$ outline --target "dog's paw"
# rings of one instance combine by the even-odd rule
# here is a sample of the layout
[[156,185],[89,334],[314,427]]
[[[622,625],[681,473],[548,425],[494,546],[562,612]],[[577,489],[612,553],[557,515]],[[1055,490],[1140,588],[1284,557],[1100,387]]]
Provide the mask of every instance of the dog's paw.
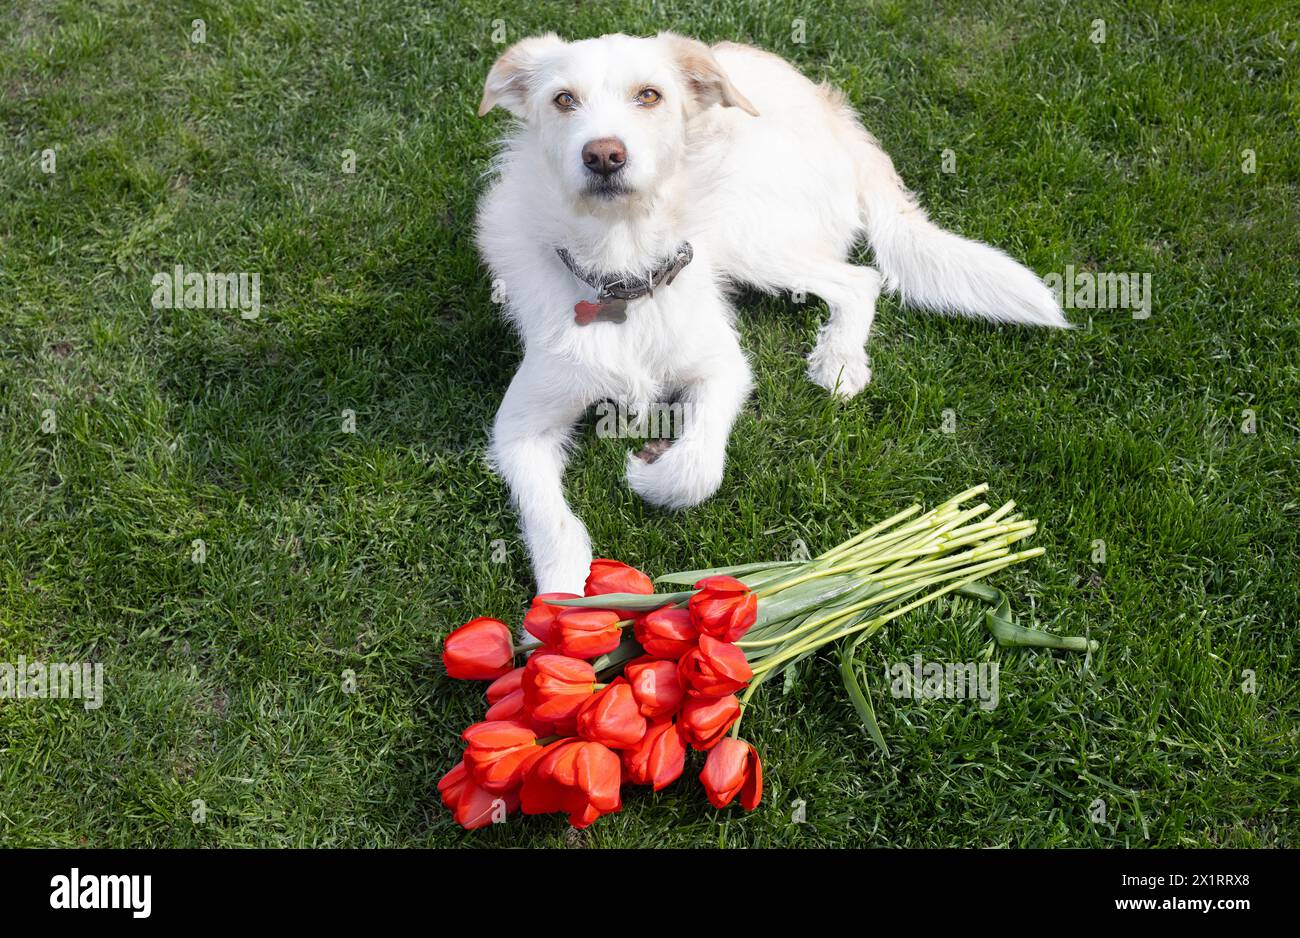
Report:
[[543,543],[530,543],[538,594],[557,592],[583,595],[592,559],[592,550],[585,528],[574,517],[561,526],[557,536],[553,536]]
[[819,345],[808,356],[808,377],[816,384],[826,389],[844,401],[854,397],[870,383],[872,374],[867,354],[863,348],[846,352]]
[[[560,562],[552,558],[535,564],[535,574],[537,582],[536,594],[553,593],[565,593],[580,596],[584,595],[586,580],[590,570],[591,556],[589,549],[581,554],[576,554]],[[536,640],[521,624],[518,629],[519,640],[525,644]]]
[[681,509],[699,504],[717,491],[723,479],[723,460],[721,454],[714,456],[699,447],[679,442],[659,453],[652,462],[632,453],[628,454],[626,475],[629,486],[648,503],[664,508]]
[[674,441],[668,437],[663,439],[651,439],[638,451],[633,455],[638,459],[646,463],[654,463],[671,447]]

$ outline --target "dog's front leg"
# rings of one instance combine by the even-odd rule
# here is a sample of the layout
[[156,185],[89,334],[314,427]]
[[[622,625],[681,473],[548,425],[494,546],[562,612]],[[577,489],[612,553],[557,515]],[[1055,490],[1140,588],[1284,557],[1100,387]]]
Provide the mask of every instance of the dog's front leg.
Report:
[[627,464],[627,477],[630,487],[649,503],[678,510],[700,503],[716,491],[723,480],[726,445],[733,425],[753,386],[750,367],[733,332],[728,330],[710,343],[702,343],[711,350],[708,357],[694,364],[681,378],[684,382],[680,395],[682,428],[672,444],[652,461],[629,453]]
[[591,545],[585,526],[569,507],[563,493],[562,480],[571,430],[588,403],[581,395],[580,383],[573,380],[572,369],[535,354],[527,354],[509,387],[495,419],[490,450],[491,462],[508,486],[519,513],[522,534],[531,559],[538,592],[567,592],[582,595],[591,560]]

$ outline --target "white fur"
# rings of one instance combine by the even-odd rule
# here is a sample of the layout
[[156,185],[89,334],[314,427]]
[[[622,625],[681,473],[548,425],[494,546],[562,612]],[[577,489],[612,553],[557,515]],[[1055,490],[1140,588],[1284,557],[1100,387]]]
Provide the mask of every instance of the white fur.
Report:
[[[504,144],[479,211],[477,241],[526,348],[524,360],[506,393],[495,423],[489,455],[515,499],[540,591],[581,592],[592,552],[586,529],[564,501],[562,480],[572,428],[587,407],[600,400],[662,401],[673,395],[689,403],[685,432],[655,463],[628,456],[627,481],[645,500],[668,508],[686,508],[712,495],[723,481],[727,436],[753,384],[724,291],[730,283],[820,296],[830,309],[807,363],[811,380],[846,399],[860,392],[872,377],[865,348],[880,290],[893,288],[915,305],[1009,322],[1067,326],[1050,291],[1032,273],[993,247],[960,238],[933,225],[907,192],[888,157],[832,88],[815,86],[779,57],[739,44],[704,45],[669,34],[644,39],[615,35],[568,44],[551,35],[522,41],[502,55],[487,79],[481,113],[499,104],[519,118]],[[570,274],[554,252],[563,245],[582,268],[601,271],[649,270],[685,239],[694,247],[694,260],[671,284],[629,304],[627,322],[576,325],[573,306],[595,292]],[[608,136],[623,140],[628,158],[620,176],[631,191],[611,199],[589,193],[581,153],[585,142]],[[847,261],[854,244],[865,236],[880,270]],[[637,94],[649,86],[663,96],[653,108],[638,103]],[[579,100],[574,110],[560,110],[553,100],[563,90]]]

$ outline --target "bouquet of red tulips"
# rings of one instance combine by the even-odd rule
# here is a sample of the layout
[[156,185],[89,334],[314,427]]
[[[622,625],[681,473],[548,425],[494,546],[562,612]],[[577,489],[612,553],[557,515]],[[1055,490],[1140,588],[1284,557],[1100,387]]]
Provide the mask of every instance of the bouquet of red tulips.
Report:
[[699,776],[711,804],[722,809],[738,798],[744,809],[753,811],[762,797],[762,765],[756,748],[738,736],[744,709],[760,684],[831,642],[841,642],[840,676],[869,733],[883,749],[885,743],[858,677],[853,648],[891,620],[953,591],[994,603],[986,619],[998,642],[1085,651],[1096,644],[1015,625],[1003,594],[974,581],[1042,553],[1042,548],[1014,551],[1012,545],[1033,533],[1037,523],[1014,514],[1014,504],[963,506],[988,488],[981,484],[925,513],[915,504],[810,561],[762,562],[665,574],[657,582],[686,589],[658,593],[647,575],[615,560],[595,560],[582,596],[543,593],[535,598],[522,625],[533,640],[516,645],[505,623],[476,617],[447,636],[442,657],[450,677],[488,681],[486,718],[464,730],[465,756],[438,784],[443,801],[467,830],[502,821],[514,809],[529,814],[564,812],[577,829],[620,809],[622,784],[648,785],[657,792],[683,775],[688,747],[708,753]]

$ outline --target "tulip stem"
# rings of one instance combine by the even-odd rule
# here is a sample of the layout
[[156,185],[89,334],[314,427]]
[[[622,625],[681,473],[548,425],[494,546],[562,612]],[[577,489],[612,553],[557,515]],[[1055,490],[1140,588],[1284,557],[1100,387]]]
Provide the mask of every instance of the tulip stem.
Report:
[[[1006,554],[1006,550],[995,545],[995,549],[988,553],[982,548],[953,559],[955,564],[969,564],[973,559],[982,561],[963,570],[951,571],[931,570],[931,576],[922,579],[889,584],[890,588],[848,606],[832,609],[824,615],[808,619],[801,625],[780,635],[748,642],[742,641],[735,643],[743,649],[750,649],[784,644],[793,637],[817,630],[821,627],[844,618],[849,614],[902,597],[908,593],[974,571],[987,572],[1036,555],[1043,552],[1042,547],[1012,555]],[[891,577],[881,577],[882,580],[897,579],[900,573]]]
[[[754,594],[760,599],[808,581],[848,572],[881,567],[902,560],[950,551],[960,546],[978,542],[998,533],[1006,533],[1014,529],[997,525],[1014,507],[1014,502],[1008,502],[983,521],[960,527],[967,522],[990,509],[985,502],[968,509],[959,509],[948,503],[895,530],[856,545],[853,539],[788,575],[762,585]],[[1024,522],[1020,528],[1031,529],[1035,522]]]
[[818,556],[816,560],[831,560],[845,553],[856,545],[873,537],[878,533],[907,518],[921,510],[920,504],[915,504],[910,507],[871,527],[850,538],[839,545]]
[[733,738],[739,738],[740,725],[746,710],[748,709],[750,699],[758,688],[773,672],[767,671],[753,678],[740,701],[740,713],[732,727],[729,735]]
[[[1045,548],[1035,548],[977,565],[962,572],[963,578],[885,614],[859,622],[845,628],[837,628],[837,624],[853,618],[854,614],[872,603],[850,606],[820,620],[828,628],[765,661],[753,670],[755,677],[774,672],[783,663],[844,637],[863,631],[872,634],[888,622],[920,606],[971,583],[992,571],[1044,553]],[[908,587],[911,591],[929,586],[949,578],[942,577]]]

